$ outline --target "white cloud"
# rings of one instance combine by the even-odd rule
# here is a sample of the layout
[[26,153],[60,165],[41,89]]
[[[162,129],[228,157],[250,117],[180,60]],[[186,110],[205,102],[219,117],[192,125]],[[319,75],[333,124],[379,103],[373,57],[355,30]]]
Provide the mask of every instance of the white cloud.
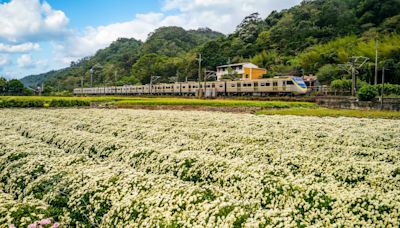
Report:
[[21,53],[33,51],[36,51],[40,49],[40,45],[36,43],[34,43],[28,42],[30,43],[26,43],[15,45],[9,45],[2,43],[0,43],[0,54],[1,52],[6,53]]
[[[55,10],[46,2],[42,0],[12,0],[7,3],[0,3],[0,53],[24,53],[16,61],[15,65],[9,67],[10,61],[3,56],[0,60],[15,73],[20,70],[24,72],[29,72],[37,70],[66,66],[71,62],[83,57],[92,55],[99,49],[107,47],[110,43],[121,37],[145,40],[149,33],[162,26],[180,26],[186,29],[196,29],[200,27],[207,27],[227,34],[233,32],[244,17],[258,11],[264,18],[273,10],[279,10],[290,7],[301,2],[301,0],[163,0],[163,7],[157,12],[138,14],[131,20],[123,22],[94,27],[88,27],[83,31],[72,30],[68,28],[69,18],[61,11]],[[53,57],[49,63],[42,61],[35,61],[30,53],[40,49],[39,42],[50,41],[53,46]]]
[[9,60],[8,56],[4,55],[0,55],[0,68],[1,68],[9,64],[10,64],[10,60]]
[[74,60],[93,54],[98,50],[107,46],[112,42],[122,37],[132,38],[133,37],[137,39],[145,40],[150,33],[160,26],[164,16],[160,13],[150,13],[148,14],[138,14],[134,20],[126,22],[112,24],[104,26],[95,27],[87,27],[83,34],[79,34],[75,33],[74,36],[70,36],[62,43],[57,43],[53,44],[58,54],[58,59],[67,64]]
[[35,64],[31,55],[29,54],[23,54],[25,55],[21,55],[17,60],[17,64],[19,68],[32,68],[36,65]]
[[301,2],[301,0],[197,0],[165,0],[162,12],[157,13],[139,14],[131,21],[124,22],[101,26],[95,28],[89,27],[85,30],[83,34],[75,34],[67,38],[65,42],[56,44],[57,58],[66,64],[72,61],[89,55],[93,55],[97,50],[107,46],[113,41],[121,37],[145,40],[149,34],[157,28],[163,26],[180,26],[186,29],[196,29],[200,27],[208,27],[214,30],[222,32],[226,34],[233,32],[244,17],[255,12],[259,12],[261,16],[266,17],[272,10],[279,10],[290,7]]
[[62,11],[52,9],[50,5],[46,2],[42,3],[38,0],[12,0],[8,3],[0,3],[0,39],[10,42],[20,42],[41,40],[39,41],[50,40],[60,36],[68,32],[67,27],[69,20]]

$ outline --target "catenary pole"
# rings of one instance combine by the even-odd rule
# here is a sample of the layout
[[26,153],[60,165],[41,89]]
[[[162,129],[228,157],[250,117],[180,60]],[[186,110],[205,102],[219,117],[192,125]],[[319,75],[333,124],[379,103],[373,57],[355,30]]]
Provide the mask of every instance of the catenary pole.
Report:
[[376,37],[375,39],[375,53],[376,51],[375,56],[375,73],[374,84],[377,85],[378,83],[378,41]]
[[381,110],[383,110],[383,109],[384,101],[383,103],[384,95],[384,89],[385,73],[385,67],[383,67],[382,70],[382,81],[381,96]]
[[202,72],[201,71],[202,61],[202,57],[201,53],[199,53],[199,57],[198,59],[199,63],[198,76],[199,86],[198,91],[198,95],[200,98],[201,94],[200,95],[201,91],[200,93],[201,89],[201,76]]

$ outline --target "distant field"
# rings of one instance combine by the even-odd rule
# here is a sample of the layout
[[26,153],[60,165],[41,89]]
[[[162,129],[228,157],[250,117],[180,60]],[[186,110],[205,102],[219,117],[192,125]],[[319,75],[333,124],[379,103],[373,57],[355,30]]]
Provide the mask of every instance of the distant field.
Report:
[[143,98],[141,99],[136,99],[128,100],[130,99],[120,100],[115,102],[116,105],[172,105],[185,106],[185,105],[192,106],[199,106],[222,107],[250,107],[273,108],[279,108],[302,107],[315,107],[316,104],[308,102],[297,102],[275,101],[263,101],[241,100],[225,100],[227,99],[219,100],[191,99],[183,98]]
[[0,97],[0,108],[25,107],[63,107],[86,106],[90,106],[91,103],[104,103],[104,104],[132,106],[137,105],[147,105],[151,106],[156,105],[166,105],[171,106],[175,105],[186,106],[199,106],[222,107],[250,107],[273,108],[309,107],[313,107],[317,104],[306,102],[297,102],[275,101],[263,101],[241,100],[208,100],[184,98],[153,98],[131,97]]
[[262,110],[257,112],[257,114],[268,115],[285,115],[306,116],[329,117],[344,117],[367,118],[374,118],[395,119],[400,119],[400,112],[392,111],[382,111],[368,110],[370,111],[362,110],[341,110],[337,109],[317,108],[291,108],[289,109],[278,109]]

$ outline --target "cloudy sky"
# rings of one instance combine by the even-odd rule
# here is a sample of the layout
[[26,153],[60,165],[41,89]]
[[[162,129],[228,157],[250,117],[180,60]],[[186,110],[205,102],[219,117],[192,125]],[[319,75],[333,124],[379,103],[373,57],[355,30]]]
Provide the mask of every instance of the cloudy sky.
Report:
[[231,33],[244,17],[254,12],[259,12],[264,18],[273,10],[280,10],[298,4],[302,0],[145,0],[46,0],[0,0],[0,75],[10,78],[20,78],[27,75],[41,73],[68,66],[70,62],[95,53],[98,49],[106,47],[113,41],[120,37],[133,37],[144,41],[149,33],[158,27],[174,25],[183,27],[187,29],[194,29],[200,27],[207,27],[227,34]]

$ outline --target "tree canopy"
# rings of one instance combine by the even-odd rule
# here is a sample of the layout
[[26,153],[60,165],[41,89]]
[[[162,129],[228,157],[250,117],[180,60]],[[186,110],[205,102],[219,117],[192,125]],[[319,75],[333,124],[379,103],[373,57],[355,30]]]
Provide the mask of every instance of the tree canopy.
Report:
[[[161,81],[167,82],[170,77],[178,75],[179,80],[197,80],[198,68],[197,56],[201,53],[203,58],[202,67],[209,70],[215,70],[218,65],[249,61],[269,70],[269,75],[302,74],[317,74],[323,83],[330,84],[331,81],[348,77],[347,73],[336,66],[345,63],[353,56],[360,55],[374,59],[375,51],[375,39],[379,44],[379,68],[385,66],[391,69],[387,74],[387,82],[400,83],[400,0],[304,0],[298,5],[286,10],[272,12],[265,18],[261,18],[259,13],[254,13],[244,18],[233,33],[227,36],[206,28],[188,31],[178,27],[162,27],[151,33],[145,42],[123,38],[116,41],[107,48],[98,51],[95,55],[72,63],[68,68],[40,75],[27,77],[22,80],[26,86],[38,84],[44,81],[51,86],[61,85],[63,89],[70,90],[80,85],[82,78],[85,86],[89,85],[89,69],[98,63],[103,67],[94,71],[95,86],[131,83],[148,83],[152,74],[162,76]],[[360,72],[360,77],[366,81],[372,81],[374,64],[371,60]]]

